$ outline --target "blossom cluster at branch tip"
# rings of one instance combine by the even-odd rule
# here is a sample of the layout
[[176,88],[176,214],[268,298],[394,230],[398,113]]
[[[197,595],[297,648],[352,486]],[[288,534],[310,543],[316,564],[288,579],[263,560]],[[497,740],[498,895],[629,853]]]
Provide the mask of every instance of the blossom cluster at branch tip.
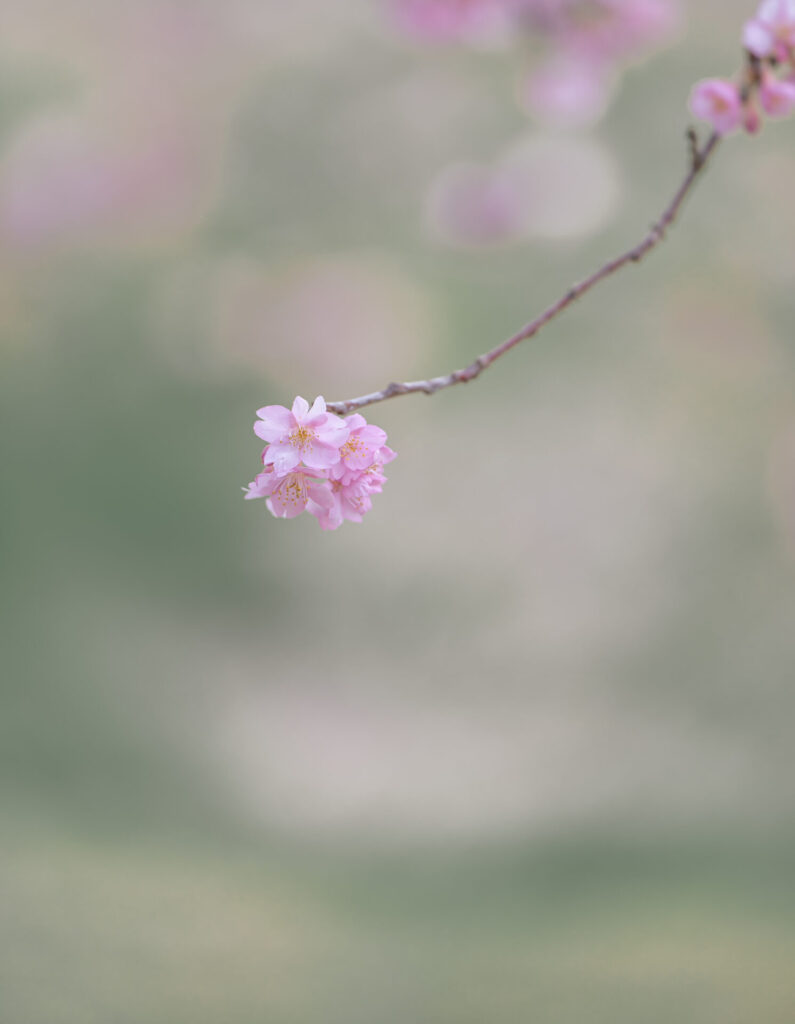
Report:
[[718,134],[727,135],[741,127],[753,135],[761,129],[762,113],[774,118],[788,116],[795,108],[795,0],[762,0],[757,12],[744,26],[742,40],[749,59],[738,81],[717,78],[702,80],[694,86],[690,100],[691,111],[699,118],[709,122]]
[[323,530],[336,529],[345,521],[361,522],[364,514],[372,508],[372,495],[381,492],[386,479],[382,468],[397,456],[386,444],[387,434],[357,413],[345,419],[327,412],[324,398],[318,397],[311,407],[300,395],[294,400],[291,410],[281,406],[267,406],[258,410],[253,432],[268,443],[262,453],[263,470],[245,489],[245,499],[266,498],[266,505],[273,515],[280,518],[294,518],[305,511],[315,516]]

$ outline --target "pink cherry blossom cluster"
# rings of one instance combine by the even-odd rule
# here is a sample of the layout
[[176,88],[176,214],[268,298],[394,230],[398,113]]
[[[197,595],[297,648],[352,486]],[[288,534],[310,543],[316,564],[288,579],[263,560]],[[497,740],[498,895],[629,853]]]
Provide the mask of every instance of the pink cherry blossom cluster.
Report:
[[253,432],[268,443],[262,453],[263,470],[245,490],[246,500],[265,497],[268,508],[275,517],[293,518],[305,511],[316,517],[323,530],[336,529],[346,520],[359,522],[372,505],[371,495],[381,492],[386,479],[382,468],[397,456],[386,444],[387,435],[381,428],[367,423],[363,416],[356,414],[344,419],[327,412],[324,398],[318,397],[311,407],[300,395],[294,401],[291,410],[281,406],[267,406],[258,410]]
[[696,116],[711,123],[716,132],[724,136],[741,127],[753,134],[760,130],[762,119],[760,110],[772,118],[788,116],[795,107],[795,0],[763,0],[755,16],[744,25],[743,42],[749,58],[739,80],[707,79],[696,84],[691,95],[690,108]]
[[668,36],[677,19],[676,0],[391,0],[397,24],[412,35],[431,41],[487,45],[515,40],[540,42],[543,48],[542,62],[522,78],[519,89],[520,100],[529,112],[556,121],[579,122],[593,121],[603,113],[620,64]]

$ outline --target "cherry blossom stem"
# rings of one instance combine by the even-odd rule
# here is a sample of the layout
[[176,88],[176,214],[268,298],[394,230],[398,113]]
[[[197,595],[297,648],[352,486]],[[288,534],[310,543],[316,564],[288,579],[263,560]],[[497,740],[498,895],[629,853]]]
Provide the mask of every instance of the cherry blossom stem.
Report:
[[574,285],[559,299],[517,333],[478,358],[468,366],[445,375],[424,380],[400,383],[392,382],[382,390],[347,400],[327,403],[328,411],[344,415],[390,398],[415,393],[433,394],[445,388],[474,380],[486,369],[521,342],[535,336],[545,326],[596,285],[629,264],[638,263],[664,239],[667,230],[674,222],[685,200],[718,144],[721,136],[715,131],[701,147],[695,132],[691,128],[687,134],[689,150],[689,170],[667,207],[640,242],[625,252],[607,262],[584,280]]

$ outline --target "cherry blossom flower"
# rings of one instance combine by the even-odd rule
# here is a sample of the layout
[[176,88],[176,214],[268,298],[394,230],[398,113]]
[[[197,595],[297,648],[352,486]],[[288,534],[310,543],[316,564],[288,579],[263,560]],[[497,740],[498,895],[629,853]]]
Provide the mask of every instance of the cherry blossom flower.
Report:
[[373,464],[369,468],[368,472],[381,473],[383,466],[391,462],[397,457],[397,453],[387,446],[383,445],[376,454]]
[[372,495],[381,492],[387,479],[382,471],[385,464],[392,461],[397,455],[385,444],[374,453],[374,459],[369,466],[358,472],[349,470],[342,462],[329,470],[327,484],[322,493],[314,494],[306,509],[318,519],[319,524],[323,530],[336,530],[344,521],[361,522],[364,514],[372,508]]
[[284,475],[279,475],[270,464],[249,486],[244,496],[248,500],[267,496],[267,506],[273,515],[280,518],[294,518],[306,509],[309,500],[322,500],[322,493],[325,483],[320,471],[313,471],[303,467],[292,469]]
[[795,0],[763,0],[755,17],[745,24],[743,32],[743,45],[758,58],[773,57],[780,61],[790,60],[795,46]]
[[[553,34],[559,47],[564,51],[591,59],[621,59],[639,52],[668,35],[676,23],[676,7],[668,0],[559,0],[557,6],[560,12]],[[539,6],[538,2],[531,0],[529,7]]]
[[372,506],[370,495],[373,491],[364,478],[358,477],[345,484],[342,480],[329,480],[322,493],[314,497],[307,510],[317,518],[322,530],[335,530],[346,520],[354,522],[361,522],[364,515]]
[[710,122],[719,134],[728,134],[741,124],[749,134],[756,134],[762,126],[762,113],[774,118],[785,117],[795,109],[795,0],[763,0],[754,19],[746,23],[743,33],[743,41],[748,51],[746,65],[738,82],[710,79],[697,83],[691,94],[690,107],[697,116]]
[[690,105],[692,112],[698,117],[711,123],[716,132],[722,135],[728,134],[738,128],[743,121],[743,102],[737,86],[731,81],[720,79],[707,79],[696,84],[691,92]]
[[272,463],[280,476],[302,463],[309,468],[321,469],[330,467],[340,460],[339,449],[347,440],[349,428],[341,418],[326,412],[325,399],[318,397],[310,409],[306,400],[299,396],[295,399],[291,411],[282,406],[266,406],[257,411],[258,420],[254,425],[254,433],[270,444],[263,456],[263,462]]
[[364,417],[358,414],[353,414],[347,419],[347,423],[350,428],[350,433],[347,439],[340,449],[340,460],[346,471],[355,473],[365,469],[372,465],[378,452],[385,444],[387,437],[385,431],[374,425],[368,424]]

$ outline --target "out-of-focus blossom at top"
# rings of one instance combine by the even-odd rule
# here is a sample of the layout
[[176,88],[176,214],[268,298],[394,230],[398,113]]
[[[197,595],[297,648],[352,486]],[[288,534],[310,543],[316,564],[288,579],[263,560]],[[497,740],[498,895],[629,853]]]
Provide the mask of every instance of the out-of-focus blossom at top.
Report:
[[760,103],[765,113],[771,117],[784,117],[789,115],[795,106],[795,80],[779,80],[770,68],[763,68],[761,72],[759,92]]
[[677,23],[677,9],[673,0],[391,0],[397,24],[430,41],[450,41],[483,44],[502,37],[539,44],[541,52],[538,64],[522,74],[521,103],[529,112],[546,120],[584,123],[598,119],[604,111],[615,78],[622,65],[665,41]]
[[615,75],[609,67],[598,62],[582,61],[568,54],[556,54],[539,67],[519,78],[518,97],[520,105],[540,119],[552,124],[575,126],[592,123],[601,118],[606,111],[615,81]]
[[394,17],[399,26],[409,33],[418,37],[440,42],[459,41],[472,45],[481,46],[508,41],[513,27],[512,4],[506,0],[394,0]]
[[743,44],[751,53],[760,58],[773,57],[782,62],[790,61],[795,47],[795,0],[763,0],[755,17],[745,24],[743,34]]
[[671,0],[555,0],[538,3],[531,0],[522,0],[520,6],[524,14],[523,24],[542,33],[549,56],[536,68],[530,70],[527,83],[521,94],[529,113],[546,120],[585,123],[597,120],[606,109],[614,83],[623,65],[661,44],[673,33],[677,19],[677,11]]

